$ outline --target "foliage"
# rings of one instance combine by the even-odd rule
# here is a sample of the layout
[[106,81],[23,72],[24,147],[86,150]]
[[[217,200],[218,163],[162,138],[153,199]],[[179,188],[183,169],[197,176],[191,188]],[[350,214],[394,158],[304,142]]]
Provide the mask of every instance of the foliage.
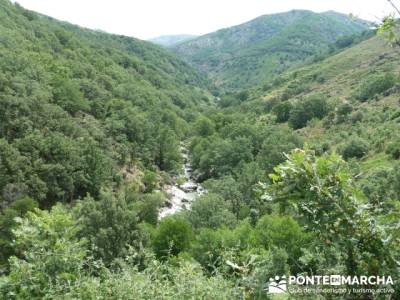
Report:
[[17,224],[16,217],[23,218],[27,212],[32,211],[37,207],[37,203],[30,198],[25,197],[14,201],[10,206],[3,210],[0,216],[0,247],[2,250],[0,254],[0,273],[7,268],[7,261],[9,257],[16,254],[13,244],[14,236],[13,231]]
[[303,101],[299,101],[295,104],[290,113],[290,116],[288,120],[290,126],[294,129],[304,128],[307,124],[307,122],[314,118],[321,119],[331,110],[324,96],[322,95],[313,95]]
[[388,145],[385,152],[390,155],[391,155],[393,159],[400,159],[400,143],[399,141],[397,142],[393,142]]
[[158,227],[153,241],[153,245],[154,251],[158,258],[164,259],[170,256],[176,256],[181,252],[185,251],[189,249],[192,238],[192,230],[189,223],[183,219],[178,217],[167,217],[161,221]]
[[124,258],[128,253],[130,247],[140,249],[140,236],[138,228],[138,212],[133,201],[129,202],[123,197],[115,197],[108,193],[103,193],[98,201],[90,197],[87,197],[77,205],[75,211],[80,227],[78,234],[81,238],[86,237],[90,243],[92,255],[97,259],[101,259],[106,265],[110,265],[115,259]]
[[288,121],[290,117],[290,113],[292,108],[293,107],[291,103],[287,101],[283,102],[282,102],[275,106],[274,105],[273,111],[275,114],[277,118],[277,122],[279,123],[283,123]]
[[275,76],[287,70],[303,64],[315,56],[321,56],[328,55],[332,45],[339,38],[351,35],[360,35],[372,25],[370,23],[345,15],[333,12],[317,13],[301,10],[293,10],[288,12],[262,16],[243,24],[214,32],[179,44],[172,48],[178,55],[184,57],[201,71],[206,72],[217,84],[219,88],[230,91],[241,90],[259,85],[269,79],[273,80]]
[[194,229],[206,228],[215,229],[224,225],[230,227],[235,226],[235,217],[229,209],[227,204],[219,195],[207,193],[206,195],[202,196],[194,202],[188,215],[188,219]]
[[76,238],[76,234],[79,229],[71,215],[66,209],[59,205],[53,207],[51,212],[37,210],[27,214],[27,218],[23,219],[20,218],[16,221],[20,224],[14,231],[16,238],[16,242],[15,246],[18,252],[21,253],[22,258],[12,257],[10,260],[10,274],[6,277],[1,277],[0,288],[0,294],[6,299],[41,299],[50,294],[55,285],[61,290],[68,290],[68,287],[80,279],[80,275],[83,271],[86,253],[84,240],[80,240]]
[[88,30],[36,14],[17,5],[1,0],[0,4],[1,16],[0,28],[2,33],[0,91],[0,145],[2,158],[0,164],[0,193],[8,194],[11,201],[20,194],[29,196],[38,202],[41,208],[48,208],[58,201],[68,202],[85,197],[88,192],[94,197],[98,197],[101,188],[115,186],[121,183],[115,174],[127,165],[139,165],[144,169],[161,169],[173,172],[179,168],[178,141],[187,133],[188,127],[186,120],[188,113],[199,104],[208,101],[208,93],[201,88],[207,86],[204,80],[186,64],[168,52],[154,45],[135,39]]
[[385,244],[386,233],[383,226],[375,225],[361,194],[355,187],[347,166],[336,154],[325,155],[321,157],[317,157],[308,150],[295,150],[287,157],[287,161],[275,168],[275,173],[270,175],[271,185],[267,187],[267,191],[264,196],[266,200],[275,202],[279,204],[282,212],[292,212],[295,218],[317,237],[325,247],[338,247],[348,274],[387,272],[393,271],[394,263],[395,244],[389,245]]
[[344,159],[348,160],[350,158],[362,158],[368,151],[368,146],[366,142],[363,139],[355,137],[345,144],[342,150],[342,154]]
[[363,81],[360,85],[355,95],[357,99],[361,101],[365,101],[371,99],[375,96],[384,92],[388,90],[394,86],[396,82],[396,78],[393,74],[389,73],[384,73],[386,74],[375,75],[368,78]]
[[302,254],[302,248],[306,248],[308,243],[310,240],[309,236],[305,233],[298,223],[290,216],[283,216],[265,215],[257,223],[254,233],[257,243],[268,249],[273,249],[273,247],[278,247],[285,250],[290,260],[290,264],[294,266],[293,271],[299,271],[296,264]]

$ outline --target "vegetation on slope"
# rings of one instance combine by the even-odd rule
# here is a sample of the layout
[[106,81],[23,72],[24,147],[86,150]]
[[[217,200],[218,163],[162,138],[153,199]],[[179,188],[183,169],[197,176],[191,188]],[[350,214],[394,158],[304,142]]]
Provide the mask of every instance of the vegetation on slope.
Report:
[[[24,9],[7,1],[0,0],[0,27],[1,37],[0,58],[0,194],[2,214],[1,238],[0,236],[2,265],[11,253],[11,225],[14,216],[34,207],[36,202],[41,208],[49,208],[57,202],[70,203],[89,194],[97,198],[104,189],[118,190],[129,185],[132,192],[151,192],[154,187],[148,188],[162,179],[156,173],[164,172],[175,173],[180,171],[179,141],[188,133],[188,122],[193,118],[194,110],[207,103],[209,94],[200,88],[205,84],[202,78],[184,63],[159,47],[135,39],[95,32],[60,22]],[[162,201],[153,202],[155,211]]]
[[[0,0],[0,28],[6,47],[1,47],[0,112],[0,185],[1,189],[0,239],[2,271],[0,278],[0,299],[272,299],[266,290],[269,279],[281,274],[354,275],[391,275],[394,280],[394,297],[400,294],[398,262],[400,245],[399,226],[400,214],[399,117],[398,100],[399,52],[377,38],[370,39],[322,61],[284,74],[256,88],[222,96],[216,105],[207,105],[207,93],[200,88],[205,84],[189,67],[157,47],[136,40],[98,33],[54,21]],[[191,159],[197,176],[208,192],[197,200],[191,209],[159,221],[157,212],[164,195],[156,191],[160,181],[166,181],[169,173],[179,172],[178,141],[183,138],[190,140]],[[384,299],[385,295],[366,293],[346,295],[314,295],[320,299]]]
[[371,26],[371,24],[345,15],[333,12],[319,13],[314,13],[310,11],[294,10],[289,12],[262,16],[243,24],[214,32],[175,46],[174,50],[194,66],[208,74],[218,87],[228,90],[235,90],[252,87],[266,80],[272,78],[286,70],[300,65],[306,61],[316,57],[325,55],[330,51],[350,45],[362,33]]

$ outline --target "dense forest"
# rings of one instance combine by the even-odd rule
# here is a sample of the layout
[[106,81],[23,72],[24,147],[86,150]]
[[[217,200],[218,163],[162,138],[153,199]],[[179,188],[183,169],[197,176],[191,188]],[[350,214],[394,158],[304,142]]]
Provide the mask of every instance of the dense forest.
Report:
[[[0,299],[331,299],[400,299],[400,49],[371,30],[365,31],[370,24],[331,12],[322,15],[301,11],[288,13],[290,21],[278,14],[276,27],[285,25],[286,34],[280,32],[277,47],[294,36],[312,51],[291,48],[291,65],[268,74],[260,68],[255,75],[224,73],[228,81],[238,85],[220,85],[212,73],[206,76],[168,50],[144,41],[81,28],[27,10],[6,0],[0,0]],[[394,281],[389,294],[353,293],[340,295],[317,293],[310,295],[272,295],[268,293],[268,280],[278,275],[314,275],[391,275]],[[182,179],[183,149],[187,150],[195,179],[207,190],[189,207],[163,219],[158,212],[170,202],[166,186],[175,185]],[[322,19],[332,33],[326,41],[310,42],[310,28]],[[268,52],[269,42],[262,45],[241,33],[247,44]],[[258,68],[258,62],[245,61],[244,66]],[[180,44],[196,42],[204,37]]]

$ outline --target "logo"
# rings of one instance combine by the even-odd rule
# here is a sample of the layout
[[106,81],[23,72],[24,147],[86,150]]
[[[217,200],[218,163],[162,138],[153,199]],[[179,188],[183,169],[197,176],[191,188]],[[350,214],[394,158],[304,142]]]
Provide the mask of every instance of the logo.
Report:
[[275,276],[274,278],[270,278],[269,280],[268,289],[268,293],[275,294],[281,293],[285,293],[287,290],[287,285],[286,276]]
[[326,294],[330,293],[339,294],[344,294],[348,293],[361,294],[371,293],[380,294],[393,294],[394,292],[393,286],[394,282],[391,276],[367,276],[363,275],[359,276],[339,275],[315,275],[309,276],[305,275],[291,276],[277,276],[269,278],[268,287],[264,290],[271,294],[281,294],[288,293],[292,295],[295,294],[318,294],[322,293]]

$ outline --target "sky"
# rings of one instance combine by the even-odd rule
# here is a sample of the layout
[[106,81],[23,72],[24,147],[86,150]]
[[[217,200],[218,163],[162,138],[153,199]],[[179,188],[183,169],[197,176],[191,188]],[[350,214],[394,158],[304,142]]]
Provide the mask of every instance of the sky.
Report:
[[[351,13],[361,18],[369,20],[376,21],[394,10],[386,0],[16,0],[19,4],[28,9],[33,10],[52,17],[88,28],[145,39],[148,39],[163,35],[178,34],[187,34],[202,35],[219,29],[237,25],[255,18],[261,15],[287,11],[293,9],[306,9],[318,12],[333,10],[347,14]],[[400,7],[400,0],[392,0],[396,4]]]

